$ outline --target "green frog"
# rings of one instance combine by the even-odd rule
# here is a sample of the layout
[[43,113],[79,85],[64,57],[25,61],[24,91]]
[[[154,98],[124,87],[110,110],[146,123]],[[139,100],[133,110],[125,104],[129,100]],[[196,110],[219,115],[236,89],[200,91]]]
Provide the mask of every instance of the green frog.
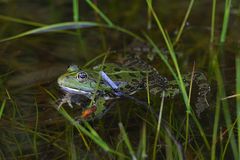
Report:
[[[85,120],[92,119],[101,115],[106,111],[106,103],[107,101],[123,97],[129,98],[135,93],[143,89],[149,88],[149,92],[154,95],[159,94],[165,91],[165,97],[173,97],[179,93],[180,91],[176,81],[174,80],[169,81],[166,77],[161,76],[156,69],[142,60],[137,58],[129,58],[121,64],[113,63],[108,63],[97,65],[90,69],[86,69],[80,68],[76,65],[72,65],[68,67],[67,72],[62,75],[58,78],[58,84],[62,90],[66,93],[58,107],[58,109],[66,102],[71,108],[73,103],[82,106],[81,120]],[[206,96],[210,88],[207,82],[206,78],[203,73],[197,71],[194,75],[194,79],[199,89],[199,104],[206,100]],[[191,78],[191,74],[188,74],[183,77],[186,87],[189,87],[190,82]],[[72,98],[77,96],[78,97],[84,97],[85,99],[92,100],[86,105],[83,104],[82,100]]]

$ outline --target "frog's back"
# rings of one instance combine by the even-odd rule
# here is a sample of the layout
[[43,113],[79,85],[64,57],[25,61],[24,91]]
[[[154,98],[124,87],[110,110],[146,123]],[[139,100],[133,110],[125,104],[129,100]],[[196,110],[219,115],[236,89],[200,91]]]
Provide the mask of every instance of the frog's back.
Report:
[[147,87],[148,86],[152,94],[156,94],[166,89],[168,83],[166,78],[161,76],[155,68],[144,61],[137,57],[130,57],[128,56],[122,64],[112,63],[107,63],[96,66],[93,69],[98,71],[103,70],[116,84],[120,84],[119,86],[121,90],[126,91],[124,92],[133,93],[135,89],[136,90],[142,89]]
[[138,57],[130,57],[124,62],[124,66],[126,66],[133,69],[143,70],[147,70],[148,71],[146,75],[145,73],[144,80],[144,84],[146,88],[147,84],[149,88],[151,93],[155,95],[156,94],[163,91],[164,90],[166,90],[168,83],[167,78],[160,75],[158,71],[151,65],[150,65],[143,60]]
[[112,63],[106,63],[94,67],[93,69],[98,72],[101,71],[103,71],[119,88],[119,90],[127,94],[132,94],[136,92],[138,90],[143,88],[144,86],[144,80],[146,76],[145,72],[148,72],[137,69],[130,68],[126,66],[120,64]]

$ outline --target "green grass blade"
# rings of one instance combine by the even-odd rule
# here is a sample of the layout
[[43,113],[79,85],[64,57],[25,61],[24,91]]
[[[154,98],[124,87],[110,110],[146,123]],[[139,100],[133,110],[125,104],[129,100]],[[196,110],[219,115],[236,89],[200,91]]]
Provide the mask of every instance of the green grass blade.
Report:
[[150,102],[151,102],[150,98],[150,94],[149,83],[149,75],[147,72],[146,77],[146,86],[147,98],[147,102],[149,106],[151,105]]
[[119,125],[119,128],[122,135],[124,141],[127,146],[128,149],[132,158],[132,160],[137,160],[136,156],[135,155],[134,151],[128,137],[126,132],[124,128],[122,123],[117,124]]
[[[240,157],[240,96],[237,96],[236,99],[236,106],[237,116],[236,114],[237,118],[237,127],[238,143],[238,157]],[[236,58],[236,93],[240,93],[240,56],[237,55]]]
[[[151,39],[152,38],[148,37],[145,33],[145,36],[149,42],[153,47],[154,49],[163,61],[170,71],[173,76],[176,80],[177,82],[178,80],[177,76],[176,74],[171,66],[167,60],[161,52],[159,48],[156,45]],[[199,130],[200,134],[202,137],[208,149],[209,148],[210,150],[210,146],[203,129],[202,129],[201,125],[197,119],[194,113],[192,111],[191,115],[197,126]],[[188,111],[187,114],[190,114]]]
[[108,151],[110,150],[109,146],[99,137],[98,137],[95,135],[94,135],[86,129],[80,124],[71,117],[63,108],[62,106],[59,110],[59,114],[60,113],[77,128],[77,130],[82,132],[90,138],[103,149],[103,150]]
[[146,159],[147,157],[147,152],[146,154],[147,145],[146,147],[147,141],[146,126],[146,122],[144,121],[141,134],[141,137],[138,148],[137,159],[142,160]]
[[88,28],[100,26],[104,26],[103,25],[98,23],[92,22],[83,21],[81,22],[67,22],[55,24],[42,27],[37,28],[14,36],[0,40],[0,42],[8,41],[11,40],[19,38],[30,35],[35,34],[45,33],[50,32],[54,32],[66,30],[75,29],[84,28]]
[[87,62],[83,67],[84,68],[88,67],[93,63],[107,54],[109,52],[105,52],[101,53],[97,56]]
[[[165,135],[166,135],[165,137],[167,144],[166,150],[168,150],[167,153],[166,157],[167,156],[170,156],[166,158],[169,159],[175,159],[173,158],[171,157],[177,155],[177,159],[181,160],[185,159],[182,157],[184,157],[182,152],[182,148],[180,144],[179,143],[172,134],[170,130],[168,129],[170,128],[165,127],[166,132]],[[175,145],[175,146],[171,143],[173,142]],[[172,141],[172,142],[170,141],[171,139]]]
[[[230,127],[231,129],[232,124],[231,115],[229,110],[229,106],[227,102],[226,101],[222,101],[222,105],[223,113],[225,120],[225,122],[229,131]],[[238,156],[237,142],[235,136],[235,135],[230,132],[228,132],[228,134],[230,141],[232,151],[233,155],[236,158],[234,159],[239,159],[237,158]],[[226,96],[224,91],[223,93],[222,91],[222,96],[220,97],[224,97]],[[227,148],[227,145],[226,146]]]
[[[95,98],[97,94],[97,92],[99,88],[101,79],[102,79],[100,74],[99,73],[96,85],[96,87],[91,98],[91,101],[89,105],[87,105],[91,107],[93,105]],[[108,51],[104,56],[102,62],[101,68],[100,69],[102,72],[103,68],[103,67],[105,63],[106,59],[108,55]]]
[[174,40],[174,45],[178,42],[182,34],[184,28],[186,24],[188,18],[192,9],[193,3],[194,5],[194,0],[191,0],[186,13],[183,21],[177,35],[175,41]]
[[212,0],[212,8],[211,23],[211,31],[210,42],[213,43],[214,41],[215,27],[215,23],[216,9],[216,0]]
[[[48,90],[44,88],[42,88],[52,99],[55,103],[57,99],[56,96],[55,96]],[[89,150],[89,146],[86,140],[81,131],[79,131],[79,133],[87,149]]]
[[0,43],[3,42],[16,39],[19,38],[24,37],[29,35],[46,33],[51,32],[56,32],[65,30],[76,29],[90,28],[97,27],[103,27],[116,30],[127,34],[139,40],[141,40],[143,39],[134,33],[126,29],[122,28],[118,26],[108,26],[104,24],[97,23],[95,22],[82,21],[80,22],[66,22],[54,24],[37,28],[32,30],[27,31],[17,35],[3,39],[0,40]]
[[77,156],[76,147],[74,141],[74,127],[70,125],[67,125],[66,128],[66,132],[65,130],[66,134],[66,139],[68,150],[67,155],[68,153],[68,159],[75,160],[77,160]]
[[[195,61],[193,66],[191,78],[189,89],[189,95],[188,93],[189,98],[188,105],[190,105],[192,91],[193,81],[195,69]],[[187,112],[186,117],[186,125],[185,134],[186,132],[185,137],[185,141],[188,142],[189,130],[189,115]],[[188,143],[185,143],[185,150],[184,148],[185,152],[187,149]]]
[[173,153],[174,155],[174,150],[173,152],[174,148],[173,150],[173,145],[170,138],[168,134],[165,133],[164,136],[165,136],[164,141],[165,139],[166,148],[165,146],[166,154],[166,159],[169,160],[173,160],[174,158]]
[[39,117],[38,113],[39,114],[38,110],[38,106],[35,98],[35,102],[36,114],[36,118],[34,131],[33,140],[33,149],[35,156],[36,159],[39,159],[38,154],[37,139],[38,135],[37,137],[38,123]]
[[0,15],[0,19],[2,20],[9,21],[17,23],[31,26],[40,27],[45,26],[45,24],[34,22],[21,19],[8,16],[2,15]]
[[175,79],[177,79],[177,76],[174,70],[164,55],[161,51],[157,46],[156,43],[154,43],[152,39],[146,34],[144,34],[144,35],[148,41],[153,47],[156,52],[167,67]]
[[[226,144],[224,148],[221,157],[222,155],[222,159],[226,159],[223,157],[225,157],[229,144],[229,143],[233,143],[231,142],[233,138],[232,138],[234,135],[235,124],[236,126],[239,119],[239,116],[231,126],[229,126],[228,130],[224,132],[227,132],[229,136],[228,137],[227,142],[226,140]],[[233,155],[237,157],[239,155],[237,154],[235,155]],[[236,159],[240,159],[238,158],[233,158]],[[237,149],[236,147],[235,149]]]
[[1,106],[0,111],[0,120],[1,118],[6,104],[6,99],[4,99]]
[[[85,48],[86,45],[81,35],[81,31],[82,30],[78,29],[76,31],[77,37],[78,35],[77,39],[80,45],[78,45],[76,46],[82,50],[82,53],[85,58],[86,56],[87,58],[86,52],[87,54],[86,46]],[[73,0],[73,21],[75,22],[79,22],[80,18],[79,20],[79,0]]]
[[[191,113],[192,114],[191,115],[197,126],[199,130],[202,134],[201,134],[204,141],[208,149],[210,146],[208,142],[205,134],[203,130],[194,113],[192,113],[191,112],[191,107],[188,103],[189,100],[186,90],[179,67],[175,53],[173,47],[172,43],[167,34],[163,29],[163,28],[155,12],[152,7],[149,3],[149,0],[146,0],[147,3],[149,8],[150,8],[154,18],[160,31],[162,34],[168,50],[170,54],[172,60],[177,74],[177,78],[174,74],[173,75],[179,86],[184,100],[184,102],[186,106],[186,113],[189,114]],[[170,70],[173,73],[175,73],[174,72]]]
[[214,122],[213,131],[212,138],[211,153],[211,160],[215,160],[216,158],[216,147],[218,131],[219,122],[220,114],[220,110],[221,106],[220,101],[220,96],[218,91],[218,93],[216,103],[215,113],[214,118]]
[[[177,74],[178,78],[176,79],[182,92],[182,93],[188,112],[192,112],[190,110],[190,107],[187,102],[188,102],[188,98],[187,94],[182,78],[178,64],[175,53],[173,47],[172,43],[168,37],[168,36],[165,32],[155,12],[150,4],[150,1],[148,0],[146,0],[147,3],[149,8],[150,8],[154,18],[160,31],[161,32],[167,47],[169,51],[170,55],[175,67]],[[176,78],[175,76],[174,78]]]
[[224,43],[226,38],[227,31],[229,18],[230,14],[231,6],[231,0],[225,0],[225,6],[224,15],[222,28],[220,40],[220,43]]
[[162,99],[161,101],[159,113],[157,127],[155,137],[153,147],[153,151],[152,160],[155,160],[156,158],[156,154],[157,144],[159,136],[161,126],[162,114],[164,101],[165,93],[163,90],[162,95]]
[[43,87],[40,88],[43,89],[52,99],[52,100],[56,101],[57,100],[56,96],[52,94],[49,90]]
[[[88,122],[83,122],[86,127],[90,132],[93,136],[99,139],[101,139],[97,132],[94,130]],[[106,149],[107,147],[106,143],[105,145],[104,143],[105,147]]]
[[[211,59],[213,59],[214,65],[215,74],[218,81],[218,87],[219,89],[216,96],[216,100],[214,120],[213,131],[212,137],[211,152],[211,159],[214,160],[216,159],[216,151],[218,135],[220,115],[221,107],[221,103],[222,89],[223,82],[222,82],[219,68],[217,61],[217,56],[215,56]],[[217,55],[217,52],[216,54],[214,49],[213,51],[214,48],[210,48],[210,54],[213,55]]]
[[73,20],[76,22],[80,21],[79,20],[79,9],[78,4],[79,6],[78,0],[73,0]]
[[131,36],[137,40],[142,41],[143,41],[143,38],[142,38],[138,35],[126,29],[115,25],[115,26],[110,27],[110,26],[108,27],[114,29],[121,32],[125,33]]
[[84,122],[84,123],[88,129],[87,129],[80,124],[79,122],[74,120],[63,108],[62,106],[59,110],[59,113],[65,117],[71,124],[75,126],[75,127],[79,132],[83,133],[96,143],[99,147],[101,147],[104,151],[112,153],[125,158],[129,158],[127,156],[121,153],[115,151],[108,146],[108,145],[97,133],[87,122]]
[[[219,66],[218,62],[219,61],[215,60],[215,70],[216,78],[218,83],[219,93],[220,98],[225,97],[226,97],[225,88],[223,80]],[[222,107],[221,105],[222,108],[224,117],[227,128],[229,131],[232,126],[231,114],[230,114],[228,102],[225,100],[220,102],[222,103]],[[230,139],[230,142],[233,155],[235,159],[238,159],[238,152],[235,135],[234,135],[229,132],[228,131],[228,135]]]
[[[147,28],[150,29],[152,28],[152,16],[150,7],[148,7],[147,14]],[[152,0],[149,0],[149,5],[152,6]]]
[[91,0],[85,0],[93,9],[93,10],[99,14],[102,18],[110,27],[114,26],[113,22],[97,7]]

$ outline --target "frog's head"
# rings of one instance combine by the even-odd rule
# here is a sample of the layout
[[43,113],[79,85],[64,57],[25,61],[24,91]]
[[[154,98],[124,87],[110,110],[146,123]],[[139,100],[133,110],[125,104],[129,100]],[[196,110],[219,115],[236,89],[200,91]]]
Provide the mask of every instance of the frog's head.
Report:
[[91,78],[88,75],[86,71],[79,69],[80,68],[76,65],[70,65],[67,70],[67,72],[62,75],[58,78],[58,85],[66,92],[73,94],[80,94],[84,95],[89,96],[93,93],[96,86],[96,82]]

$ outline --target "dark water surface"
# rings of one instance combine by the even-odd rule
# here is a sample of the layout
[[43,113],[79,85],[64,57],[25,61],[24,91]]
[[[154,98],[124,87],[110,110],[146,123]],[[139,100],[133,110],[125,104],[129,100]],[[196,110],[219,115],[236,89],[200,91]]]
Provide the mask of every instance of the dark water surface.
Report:
[[[111,61],[111,56],[116,57],[119,51],[123,52],[136,38],[112,29],[100,28],[87,28],[66,33],[56,32],[32,35],[0,43],[0,103],[6,102],[0,122],[0,159],[61,159],[74,158],[70,155],[72,146],[78,157],[89,159],[98,159],[103,156],[107,159],[114,159],[112,155],[105,152],[95,144],[91,144],[89,152],[78,133],[67,120],[62,117],[54,107],[56,101],[47,93],[49,92],[59,99],[63,95],[58,86],[56,80],[59,75],[65,72],[68,65],[75,64],[82,66],[97,56],[109,50],[116,51],[114,55],[110,55],[107,61]],[[211,144],[217,94],[219,90],[217,77],[215,75],[215,70],[220,69],[223,80],[223,86],[226,91],[226,96],[235,94],[236,74],[235,63],[236,57],[239,53],[240,43],[239,34],[240,16],[239,5],[233,2],[230,15],[229,26],[226,41],[221,47],[219,41],[224,11],[224,2],[218,2],[217,6],[214,43],[210,44],[212,2],[206,0],[195,2],[180,40],[174,47],[181,72],[190,73],[195,62],[195,69],[205,73],[211,86],[211,92],[208,97],[210,106],[201,113],[199,120]],[[0,0],[0,40],[38,27],[73,20],[72,2],[67,0],[57,1],[37,0],[33,1],[25,0],[18,1],[14,0]],[[146,110],[130,101],[120,100],[102,119],[90,122],[99,135],[114,149],[120,141],[118,123],[122,121],[133,146],[137,148]],[[108,1],[99,1],[94,1],[101,10],[114,23],[133,32],[142,37],[145,32],[153,39],[162,50],[167,50],[161,34],[152,16],[151,29],[148,29],[149,20],[146,2],[134,0],[126,2],[114,0]],[[164,28],[168,33],[173,42],[188,8],[189,1],[162,1],[154,1],[154,7]],[[163,119],[169,120],[170,115],[174,117],[171,124],[174,129],[173,134],[182,146],[184,141],[180,137],[185,135],[175,132],[184,130],[186,111],[183,101],[180,96],[175,99],[167,99],[163,114]],[[198,145],[207,160],[210,156],[210,152],[201,141],[200,134],[195,125],[190,130],[196,136],[193,141],[189,140],[190,148],[184,153],[187,159],[198,158],[193,148]],[[79,16],[81,21],[90,21],[104,23],[100,16],[84,1],[79,1]],[[173,79],[172,75],[156,54],[155,59],[151,62],[159,72],[170,79]],[[155,134],[152,126],[148,124],[147,154],[150,159],[152,152],[151,148]],[[236,109],[235,98],[227,100],[230,113],[234,122]],[[164,141],[159,140],[157,157],[161,158],[165,157],[164,146]],[[159,112],[160,97],[152,97],[156,112]],[[77,108],[72,109],[64,106],[71,115],[76,116],[80,114]],[[220,128],[224,132],[226,127],[224,119],[220,118]],[[231,145],[224,156],[232,158]],[[222,148],[218,146],[216,155],[221,158]],[[226,143],[228,136],[224,135],[221,143]],[[171,61],[170,56],[166,51],[167,58]],[[146,101],[146,95],[140,98]],[[102,62],[101,58],[96,63]],[[146,120],[151,122],[151,117]],[[218,62],[219,67],[215,68]]]

